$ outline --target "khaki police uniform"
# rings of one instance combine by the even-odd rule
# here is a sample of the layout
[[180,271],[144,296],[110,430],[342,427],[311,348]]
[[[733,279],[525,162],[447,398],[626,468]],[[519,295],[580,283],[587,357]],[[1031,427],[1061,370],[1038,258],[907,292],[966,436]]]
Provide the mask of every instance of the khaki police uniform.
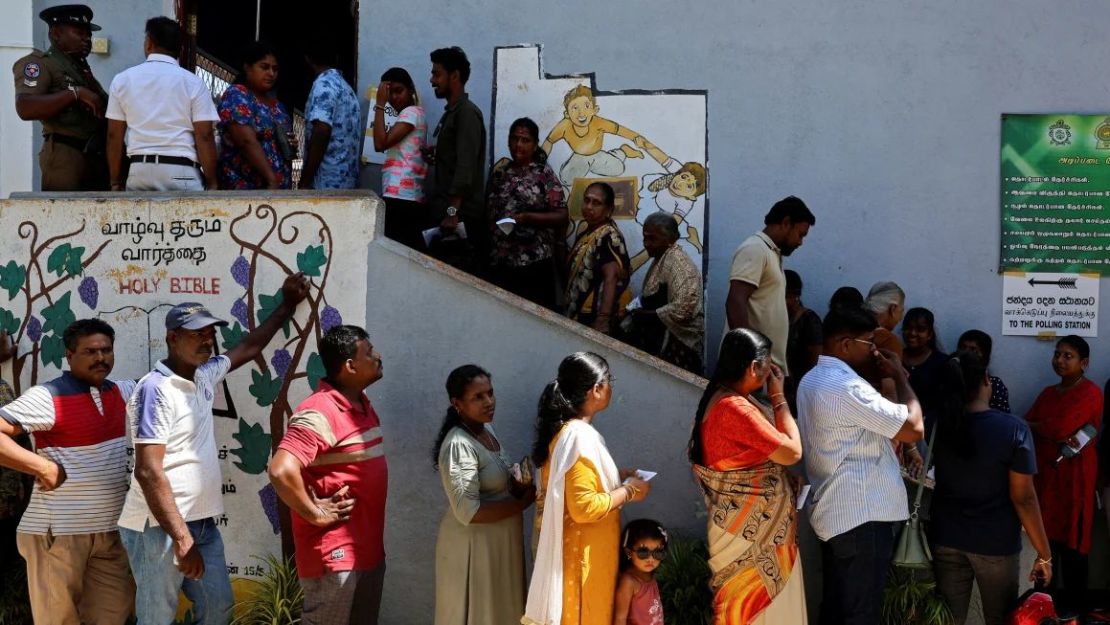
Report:
[[[44,143],[40,153],[41,187],[42,191],[97,191],[109,189],[106,153],[106,122],[96,116],[73,98],[74,102],[52,118],[42,120]],[[68,55],[52,47],[47,52],[35,51],[17,61],[13,67],[16,95],[44,95],[68,90],[72,87],[86,87],[97,93],[106,104],[108,96],[94,76],[86,60]]]

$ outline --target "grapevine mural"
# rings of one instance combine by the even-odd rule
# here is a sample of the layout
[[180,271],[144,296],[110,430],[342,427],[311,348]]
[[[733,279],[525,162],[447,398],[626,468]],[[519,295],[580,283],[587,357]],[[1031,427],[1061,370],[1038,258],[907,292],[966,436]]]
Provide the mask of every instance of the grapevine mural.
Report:
[[295,406],[316,388],[325,371],[315,345],[325,331],[347,318],[361,325],[365,316],[366,280],[366,246],[370,237],[369,200],[322,200],[263,203],[197,199],[112,203],[15,200],[0,203],[0,228],[9,234],[0,245],[0,328],[14,336],[19,352],[3,371],[17,392],[57,376],[65,365],[64,328],[78,318],[100,317],[116,329],[114,379],[138,379],[165,355],[164,318],[171,306],[184,301],[199,301],[230,322],[218,335],[218,351],[227,351],[267,318],[282,301],[280,287],[285,276],[301,270],[310,280],[310,294],[257,360],[228,375],[216,400],[216,428],[226,513],[218,520],[224,535],[229,571],[233,579],[257,577],[265,573],[256,557],[281,552],[277,498],[265,475],[266,464]]

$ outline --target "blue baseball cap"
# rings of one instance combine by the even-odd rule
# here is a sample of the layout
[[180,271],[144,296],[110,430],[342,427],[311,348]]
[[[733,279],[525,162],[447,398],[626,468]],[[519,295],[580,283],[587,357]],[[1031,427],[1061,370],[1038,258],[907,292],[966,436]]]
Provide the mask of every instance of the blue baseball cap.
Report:
[[219,326],[229,326],[228,322],[216,317],[202,304],[194,302],[189,302],[175,305],[166,316],[165,324],[167,330],[181,329],[196,330],[214,325]]

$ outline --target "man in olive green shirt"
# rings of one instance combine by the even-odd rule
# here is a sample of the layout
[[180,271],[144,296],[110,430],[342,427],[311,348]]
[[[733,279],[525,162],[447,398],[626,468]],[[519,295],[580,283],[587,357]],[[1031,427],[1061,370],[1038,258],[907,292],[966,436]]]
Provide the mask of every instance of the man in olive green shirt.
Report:
[[472,248],[471,271],[479,271],[488,264],[489,227],[486,216],[484,191],[486,130],[482,111],[469,98],[464,88],[470,74],[470,64],[463,50],[457,47],[434,50],[431,54],[432,69],[431,81],[436,97],[447,101],[446,109],[433,134],[434,151],[434,178],[436,189],[432,207],[443,231],[454,231],[462,221]]
[[92,22],[93,11],[86,5],[62,5],[43,10],[39,15],[49,26],[50,49],[44,53],[37,50],[17,61],[13,67],[16,94],[15,109],[21,119],[42,121],[44,141],[40,155],[41,191],[90,191],[109,190],[105,146],[106,125],[103,118],[108,96],[93,74],[86,59],[91,50],[91,33],[101,28]]

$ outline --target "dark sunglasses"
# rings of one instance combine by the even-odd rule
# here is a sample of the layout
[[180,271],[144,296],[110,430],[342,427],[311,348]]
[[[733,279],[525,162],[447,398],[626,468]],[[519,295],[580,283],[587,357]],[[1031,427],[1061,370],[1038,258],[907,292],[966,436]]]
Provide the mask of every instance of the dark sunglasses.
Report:
[[639,560],[646,560],[650,557],[660,562],[664,560],[667,553],[666,548],[662,548],[653,550],[641,547],[632,551]]

